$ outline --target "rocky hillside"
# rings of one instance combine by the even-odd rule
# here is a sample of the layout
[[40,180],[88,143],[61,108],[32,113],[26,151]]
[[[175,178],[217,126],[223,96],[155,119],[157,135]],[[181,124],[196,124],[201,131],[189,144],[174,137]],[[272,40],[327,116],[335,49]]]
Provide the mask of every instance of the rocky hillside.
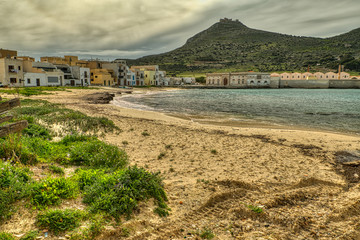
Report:
[[241,70],[280,71],[305,70],[310,66],[313,69],[337,69],[338,64],[344,64],[347,69],[354,71],[360,71],[360,41],[360,28],[344,34],[329,38],[300,37],[253,29],[249,28],[238,21],[226,20],[222,20],[204,31],[197,34],[188,40],[184,46],[169,52],[157,55],[152,55],[129,61],[130,64],[159,64],[161,68],[174,73],[188,71],[215,71],[220,69]]

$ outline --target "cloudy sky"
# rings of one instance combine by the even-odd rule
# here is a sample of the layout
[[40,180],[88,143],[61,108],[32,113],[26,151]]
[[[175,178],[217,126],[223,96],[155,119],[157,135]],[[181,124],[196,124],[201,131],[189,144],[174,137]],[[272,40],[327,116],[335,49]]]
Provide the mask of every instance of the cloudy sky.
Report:
[[19,50],[20,55],[28,55],[36,57],[45,56],[60,56],[72,54],[87,58],[98,58],[112,60],[118,58],[137,58],[145,55],[161,53],[182,46],[188,38],[209,27],[224,17],[238,19],[249,27],[264,30],[302,36],[328,37],[344,33],[353,29],[360,27],[360,0],[209,0],[42,0],[0,0],[0,48]]

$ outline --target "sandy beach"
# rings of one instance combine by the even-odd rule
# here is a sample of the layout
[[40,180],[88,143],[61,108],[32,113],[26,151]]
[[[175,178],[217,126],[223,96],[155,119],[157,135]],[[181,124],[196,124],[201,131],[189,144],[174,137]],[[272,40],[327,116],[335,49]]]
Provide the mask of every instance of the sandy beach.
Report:
[[[132,231],[129,239],[177,239],[192,238],[188,233],[209,229],[216,235],[215,239],[360,239],[360,187],[359,183],[360,169],[357,163],[346,165],[339,162],[350,156],[356,159],[356,154],[360,149],[360,136],[312,130],[304,130],[284,127],[280,128],[249,126],[225,126],[202,123],[160,113],[123,108],[110,104],[90,104],[83,97],[94,92],[107,92],[116,93],[121,90],[104,88],[97,90],[84,89],[54,92],[49,95],[34,96],[29,99],[43,99],[53,103],[60,103],[91,116],[103,116],[112,120],[123,131],[119,134],[111,133],[104,135],[103,140],[126,150],[131,164],[143,167],[153,172],[161,171],[169,200],[171,215],[166,218],[160,218],[152,212],[152,201],[141,205],[140,210],[132,220],[122,223]],[[119,239],[118,228],[108,227],[105,232],[99,239]],[[256,212],[256,207],[261,208],[261,213]],[[149,132],[148,136],[142,135],[144,131]]]

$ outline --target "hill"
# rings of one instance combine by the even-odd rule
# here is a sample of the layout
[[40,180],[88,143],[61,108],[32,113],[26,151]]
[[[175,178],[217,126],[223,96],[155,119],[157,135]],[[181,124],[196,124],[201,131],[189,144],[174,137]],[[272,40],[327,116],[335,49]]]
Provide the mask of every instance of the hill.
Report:
[[360,71],[360,44],[358,40],[360,37],[360,28],[341,35],[329,38],[302,37],[276,33],[249,28],[240,22],[227,19],[223,19],[206,30],[199,33],[187,40],[186,44],[179,48],[169,52],[161,54],[142,57],[136,60],[129,60],[129,64],[158,64],[163,69],[172,73],[176,73],[189,71],[196,72],[216,71],[220,69],[229,71],[238,70],[283,71],[306,70],[309,66],[313,69],[337,69],[338,64],[344,64],[347,69],[354,71]]

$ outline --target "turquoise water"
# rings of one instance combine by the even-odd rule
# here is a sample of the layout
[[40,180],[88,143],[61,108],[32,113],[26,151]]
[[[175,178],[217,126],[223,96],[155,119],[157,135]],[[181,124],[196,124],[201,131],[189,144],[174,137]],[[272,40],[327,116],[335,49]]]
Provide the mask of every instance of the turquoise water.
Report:
[[360,89],[245,89],[238,89],[234,90],[224,89],[216,89],[212,90],[202,89],[193,89],[191,90],[184,90],[163,92],[159,92],[155,94],[149,94],[135,95],[121,99],[117,104],[124,103],[131,107],[149,110],[161,111],[167,113],[182,114],[194,116],[206,116],[210,118],[226,119],[236,121],[252,120],[258,122],[285,125],[293,125],[301,127],[316,128],[326,130],[360,133]]

